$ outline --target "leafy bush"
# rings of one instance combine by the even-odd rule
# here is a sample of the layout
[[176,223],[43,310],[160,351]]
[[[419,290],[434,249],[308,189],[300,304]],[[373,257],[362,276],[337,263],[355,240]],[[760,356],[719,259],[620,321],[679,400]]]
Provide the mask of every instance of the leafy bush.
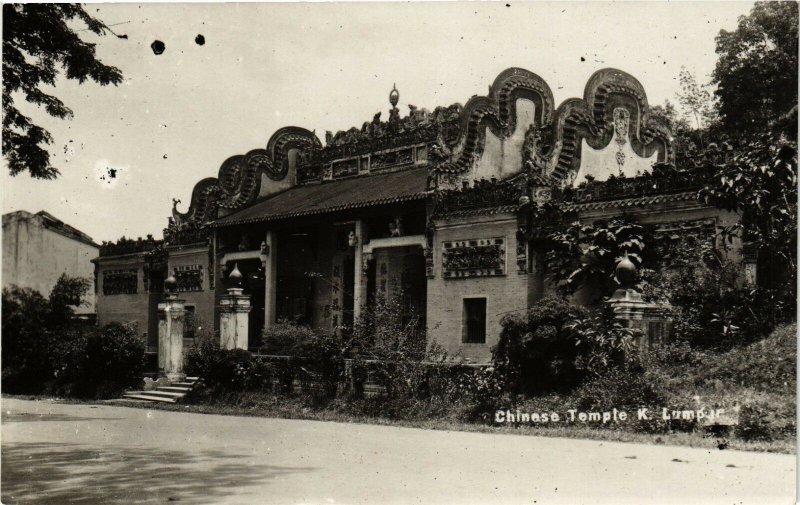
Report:
[[739,409],[738,422],[734,429],[734,434],[739,438],[749,441],[769,441],[784,437],[794,437],[796,430],[795,415],[796,405],[792,402],[788,402],[783,398],[776,398],[768,394],[753,394],[745,397]]
[[91,334],[87,340],[85,351],[85,360],[82,364],[80,376],[82,380],[78,381],[82,391],[87,396],[106,398],[115,397],[127,389],[140,386],[142,380],[145,361],[145,344],[138,336],[134,328],[116,323],[111,323],[103,328],[101,332]]
[[241,349],[226,350],[221,348],[214,341],[206,339],[200,342],[191,349],[187,355],[187,373],[197,375],[207,387],[213,390],[228,391],[247,391],[267,389],[271,387],[274,372],[268,363]]
[[578,353],[575,359],[575,368],[584,372],[587,376],[596,378],[605,374],[611,369],[618,366],[625,366],[627,361],[634,359],[638,356],[633,353],[635,347],[634,340],[637,332],[625,326],[615,318],[609,306],[605,311],[595,310],[579,316],[567,326],[577,335],[575,342]]
[[794,303],[787,301],[782,294],[773,290],[741,284],[739,267],[729,262],[720,262],[716,265],[697,265],[681,269],[675,276],[666,280],[670,303],[675,307],[674,334],[676,340],[686,342],[693,347],[704,349],[727,349],[761,339],[779,324],[794,318]]
[[[385,388],[388,396],[418,397],[425,390],[426,368],[425,361],[441,361],[443,353],[440,347],[434,344],[428,347],[421,319],[413,310],[406,310],[402,302],[402,292],[389,298],[377,297],[372,304],[366,306],[354,324],[352,331],[352,339],[348,345],[352,355],[356,358],[351,371],[358,379],[353,382],[358,382],[368,377]],[[354,393],[359,394],[360,386],[356,385]]]
[[314,331],[307,326],[296,324],[282,318],[275,324],[265,329],[262,335],[262,346],[259,350],[265,354],[276,355],[301,356],[306,353],[312,341],[315,337]]
[[81,305],[90,285],[90,280],[62,275],[47,299],[34,290],[13,286],[2,291],[2,331],[3,391],[13,393],[41,393],[47,391],[89,397],[109,397],[127,387],[139,385],[143,368],[144,347],[132,330],[116,325],[110,325],[101,331],[83,326],[74,320],[74,307]]
[[623,257],[627,257],[639,268],[645,260],[645,242],[651,242],[651,231],[627,218],[615,218],[608,221],[601,221],[591,224],[585,224],[576,221],[564,229],[552,232],[548,237],[551,247],[546,256],[546,267],[548,275],[563,295],[574,294],[579,288],[585,288],[595,296],[589,302],[595,302],[604,296],[609,296],[618,285],[615,275],[616,265]]
[[743,347],[732,349],[724,353],[705,355],[699,363],[702,364],[693,375],[695,383],[699,386],[718,383],[726,385],[750,388],[759,391],[793,393],[796,388],[797,342],[796,324],[781,326],[765,339]]
[[53,378],[48,384],[48,389],[57,394],[85,398],[109,398],[117,396],[127,389],[140,387],[145,363],[145,344],[138,336],[134,328],[117,323],[111,323],[100,330],[86,331],[75,330],[64,333],[59,341],[55,342],[51,352],[54,371]]
[[186,355],[186,369],[187,375],[194,376],[204,379],[209,373],[219,358],[220,347],[217,339],[207,338],[200,338],[195,343],[188,351]]
[[524,393],[529,394],[568,389],[578,383],[579,375],[575,362],[578,355],[576,346],[578,334],[572,327],[573,320],[586,316],[586,309],[571,305],[565,299],[558,297],[547,297],[534,304],[525,315],[510,314],[504,317],[501,322],[502,329],[498,344],[492,350],[493,364],[507,391],[514,393]]

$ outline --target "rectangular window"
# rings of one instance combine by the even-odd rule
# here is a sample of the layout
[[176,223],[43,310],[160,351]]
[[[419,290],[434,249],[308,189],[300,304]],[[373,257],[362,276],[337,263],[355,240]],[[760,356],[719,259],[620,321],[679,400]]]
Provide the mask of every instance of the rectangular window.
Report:
[[486,343],[486,312],[487,302],[486,298],[465,298],[463,301],[463,318],[462,343]]

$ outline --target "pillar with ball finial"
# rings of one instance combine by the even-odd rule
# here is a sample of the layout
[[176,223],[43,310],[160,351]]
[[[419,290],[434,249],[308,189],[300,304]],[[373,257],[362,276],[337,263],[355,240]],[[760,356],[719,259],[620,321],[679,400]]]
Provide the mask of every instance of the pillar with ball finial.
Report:
[[243,294],[242,281],[243,276],[236,263],[228,277],[230,286],[227,290],[227,294],[220,297],[218,308],[220,316],[220,346],[225,349],[248,349],[248,336],[249,313],[251,309],[250,295]]
[[629,328],[635,331],[637,337],[635,343],[640,350],[645,350],[654,346],[666,343],[669,339],[672,328],[671,309],[668,304],[649,302],[645,300],[635,287],[637,271],[636,265],[632,262],[626,252],[617,264],[615,271],[616,278],[620,285],[607,302],[612,309],[616,319]]
[[185,321],[185,307],[184,300],[178,299],[177,293],[178,283],[173,271],[164,282],[165,298],[163,302],[158,305],[159,320],[158,325],[158,333],[159,347],[158,358],[159,374],[166,377],[171,382],[179,382],[185,379],[184,367],[183,344]]

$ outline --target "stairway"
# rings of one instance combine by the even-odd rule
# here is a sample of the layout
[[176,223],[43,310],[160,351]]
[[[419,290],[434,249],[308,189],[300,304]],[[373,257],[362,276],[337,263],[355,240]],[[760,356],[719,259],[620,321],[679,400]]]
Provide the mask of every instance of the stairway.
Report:
[[123,399],[130,399],[142,401],[147,401],[169,403],[176,403],[182,399],[193,387],[197,381],[199,377],[186,377],[184,381],[172,383],[165,386],[159,386],[152,390],[142,391],[128,391],[123,394]]

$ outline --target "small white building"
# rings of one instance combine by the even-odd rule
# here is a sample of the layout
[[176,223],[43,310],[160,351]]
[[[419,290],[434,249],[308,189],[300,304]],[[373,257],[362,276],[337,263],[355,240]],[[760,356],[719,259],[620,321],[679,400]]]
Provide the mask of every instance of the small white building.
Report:
[[99,255],[99,247],[92,238],[44,211],[34,214],[21,210],[2,215],[2,287],[7,288],[13,285],[35,289],[44,296],[48,296],[60,276],[65,273],[72,277],[83,277],[93,281],[86,299],[88,304],[77,308],[75,313],[84,315],[95,313],[95,297],[94,266],[91,260]]

